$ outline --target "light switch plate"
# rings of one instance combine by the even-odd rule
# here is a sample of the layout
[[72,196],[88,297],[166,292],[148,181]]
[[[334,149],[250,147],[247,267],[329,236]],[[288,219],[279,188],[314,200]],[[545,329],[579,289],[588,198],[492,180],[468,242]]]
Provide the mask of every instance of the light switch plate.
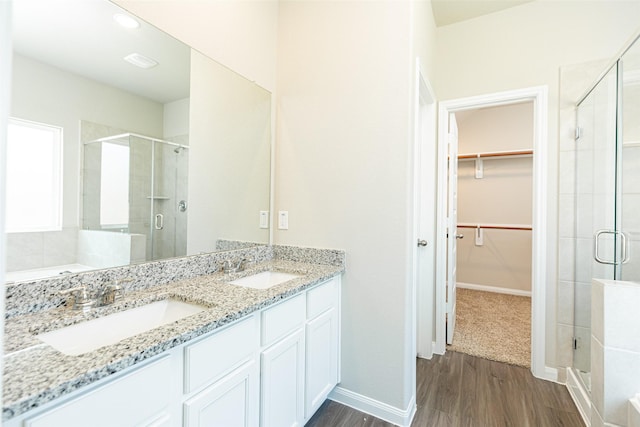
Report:
[[288,229],[288,211],[279,211],[278,214],[278,228],[282,230],[284,230]]
[[269,212],[267,211],[260,211],[260,227],[261,229],[265,229],[269,228]]

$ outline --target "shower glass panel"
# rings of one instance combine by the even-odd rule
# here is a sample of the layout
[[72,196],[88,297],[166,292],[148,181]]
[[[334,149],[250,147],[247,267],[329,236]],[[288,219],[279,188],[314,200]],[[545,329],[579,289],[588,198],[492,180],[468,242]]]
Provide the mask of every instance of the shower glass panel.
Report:
[[[615,265],[608,263],[616,260],[616,234],[611,231],[616,229],[616,168],[617,106],[618,102],[617,79],[617,66],[614,66],[586,98],[579,104],[577,112],[577,122],[580,135],[576,142],[575,217],[576,237],[575,241],[574,304],[574,349],[573,366],[581,375],[586,387],[590,389],[590,340],[591,282],[592,278],[607,279],[616,279]],[[602,262],[596,261],[597,256]]]
[[640,281],[640,226],[640,217],[638,213],[640,209],[640,43],[636,42],[623,56],[619,62],[622,69],[622,117],[621,194],[621,211],[620,228],[626,237],[628,250],[625,262],[621,265],[620,279],[628,281]]

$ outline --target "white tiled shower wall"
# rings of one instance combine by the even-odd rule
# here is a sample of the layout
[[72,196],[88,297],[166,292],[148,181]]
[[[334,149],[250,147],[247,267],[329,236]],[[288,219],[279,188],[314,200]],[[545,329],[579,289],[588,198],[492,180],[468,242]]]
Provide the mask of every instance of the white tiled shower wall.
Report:
[[636,309],[640,304],[640,284],[631,282],[594,280],[592,286],[593,297],[592,316],[592,376],[591,399],[593,403],[591,416],[592,426],[615,425],[623,426],[628,425],[629,401],[640,389],[640,370],[636,367],[640,366],[640,335],[635,327],[628,326],[640,324],[640,312]]

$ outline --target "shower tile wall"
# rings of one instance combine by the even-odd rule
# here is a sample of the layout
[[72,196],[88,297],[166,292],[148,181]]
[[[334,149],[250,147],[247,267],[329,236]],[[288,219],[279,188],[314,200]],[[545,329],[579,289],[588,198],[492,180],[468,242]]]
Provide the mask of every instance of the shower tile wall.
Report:
[[175,256],[175,235],[174,231],[176,226],[177,202],[175,198],[177,165],[178,159],[181,154],[179,149],[177,153],[174,151],[176,147],[164,144],[156,144],[155,155],[155,194],[163,197],[163,199],[159,199],[154,202],[154,213],[159,213],[163,215],[163,221],[164,225],[163,230],[154,230],[154,257],[159,258],[165,258]]
[[[181,150],[176,157],[175,200],[173,208],[175,215],[175,256],[186,255],[187,245],[187,227],[188,205],[188,150]],[[168,140],[185,146],[189,146],[189,135],[180,135],[168,139]],[[177,205],[182,199],[187,203],[187,210],[183,212],[179,211]]]
[[82,209],[80,221],[82,229],[100,229],[100,190],[101,182],[100,177],[101,159],[102,153],[101,148],[101,144],[97,143],[95,144],[83,145],[84,154],[83,154],[82,187],[83,196],[82,199]]
[[[151,174],[152,142],[148,140],[135,137],[130,137],[130,182],[129,189],[130,193],[129,198],[130,202],[129,211],[129,232],[133,234],[142,234],[148,236],[150,232],[151,222],[150,200],[151,194]],[[146,250],[146,256],[147,260],[151,260],[152,249],[151,244],[151,239],[147,237]]]
[[87,121],[80,121],[80,128],[81,130],[80,135],[83,151],[81,188],[82,194],[82,199],[80,217],[80,228],[85,229],[100,229],[100,175],[102,146],[98,143],[94,144],[85,144],[85,143],[109,136],[127,133],[124,130],[108,126]]
[[592,386],[592,421],[597,420],[592,425],[620,426],[627,425],[627,413],[628,399],[636,395],[640,389],[640,372],[637,368],[640,364],[640,336],[635,328],[628,326],[640,323],[640,313],[637,308],[640,303],[640,286],[636,283],[617,281],[606,281],[594,280],[592,288],[594,304],[592,308],[593,327],[592,334],[593,359]]

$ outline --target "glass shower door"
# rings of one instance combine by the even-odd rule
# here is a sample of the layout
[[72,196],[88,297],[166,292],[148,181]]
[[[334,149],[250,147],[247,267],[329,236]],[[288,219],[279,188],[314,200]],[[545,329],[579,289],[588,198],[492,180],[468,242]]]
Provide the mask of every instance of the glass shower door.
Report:
[[617,82],[617,66],[614,66],[596,87],[578,106],[577,117],[579,136],[576,142],[575,219],[574,312],[574,349],[573,366],[580,372],[586,387],[590,389],[590,369],[591,279],[616,279],[615,261],[618,255],[616,249],[616,170],[617,110],[618,99]]

